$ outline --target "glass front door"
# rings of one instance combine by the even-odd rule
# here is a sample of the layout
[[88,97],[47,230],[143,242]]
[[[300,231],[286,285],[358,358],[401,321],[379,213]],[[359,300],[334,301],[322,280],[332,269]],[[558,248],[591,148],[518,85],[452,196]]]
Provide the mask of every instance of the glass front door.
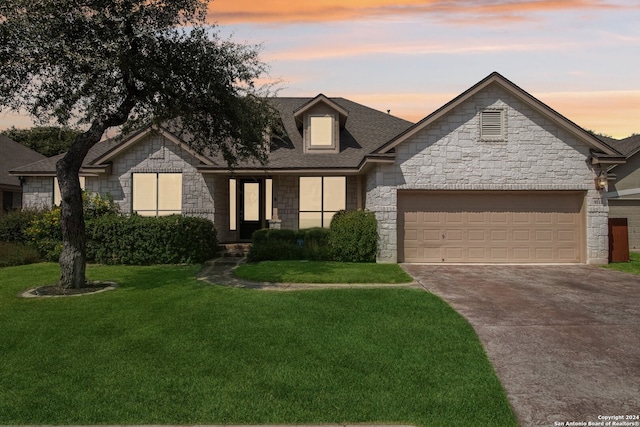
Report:
[[240,240],[250,240],[253,232],[259,229],[264,228],[265,224],[264,205],[264,180],[260,179],[243,179],[239,181],[238,195],[239,215],[239,236]]

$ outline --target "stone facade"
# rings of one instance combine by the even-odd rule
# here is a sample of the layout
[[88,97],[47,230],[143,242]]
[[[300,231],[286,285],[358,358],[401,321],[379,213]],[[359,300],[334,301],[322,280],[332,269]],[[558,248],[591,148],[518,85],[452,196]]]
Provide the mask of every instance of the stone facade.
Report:
[[[605,195],[595,188],[594,178],[601,172],[590,165],[590,145],[569,131],[562,123],[563,119],[553,120],[540,113],[536,103],[516,95],[519,91],[507,89],[508,85],[493,82],[456,101],[455,107],[438,118],[426,121],[421,129],[395,147],[395,163],[376,163],[367,171],[366,176],[357,176],[355,168],[348,171],[346,208],[351,210],[363,207],[374,212],[378,221],[379,243],[378,262],[397,262],[399,246],[403,237],[398,235],[398,191],[417,190],[470,191],[579,191],[585,194],[585,236],[584,258],[587,263],[606,263],[608,256],[608,220],[609,209]],[[196,169],[201,160],[161,135],[152,134],[141,139],[116,156],[109,175],[86,178],[86,191],[111,195],[124,213],[132,212],[132,174],[137,172],[182,173],[182,211],[184,215],[204,217],[214,221],[220,241],[235,242],[239,233],[230,230],[229,181],[231,174],[201,173]],[[272,206],[277,209],[278,219],[272,223],[284,229],[297,229],[299,222],[299,175],[288,174],[265,175],[260,170],[258,177],[271,177],[273,186]],[[40,208],[52,206],[53,177],[26,177],[24,188],[24,206]],[[504,136],[497,138],[481,138],[481,114],[486,110],[494,112],[484,116],[494,116],[499,110]],[[317,171],[332,165],[319,165]]]
[[[591,263],[606,263],[608,255],[607,230],[608,207],[601,193],[595,189],[594,179],[597,174],[588,164],[589,147],[515,97],[498,85],[492,85],[475,95],[397,147],[395,165],[379,165],[368,175],[366,207],[375,212],[379,222],[380,246],[378,261],[396,262],[398,241],[397,218],[397,191],[411,189],[434,190],[578,190],[586,192],[587,232],[586,262]],[[487,108],[505,110],[506,124],[506,139],[498,141],[487,141],[480,139],[479,113]]]
[[53,204],[54,182],[54,176],[47,177],[39,176],[37,177],[25,177],[23,188],[23,207],[27,209],[44,209],[51,208]]
[[[217,185],[220,192],[222,178],[202,174],[195,169],[199,160],[185,150],[160,135],[151,135],[124,151],[113,161],[111,174],[102,176],[90,176],[85,179],[85,191],[92,193],[109,194],[120,207],[122,213],[132,213],[132,174],[141,172],[182,173],[182,214],[186,216],[195,216],[207,218],[213,221],[216,213],[213,195]],[[30,208],[47,208],[53,205],[53,177],[27,177],[24,186],[25,199],[24,206]]]

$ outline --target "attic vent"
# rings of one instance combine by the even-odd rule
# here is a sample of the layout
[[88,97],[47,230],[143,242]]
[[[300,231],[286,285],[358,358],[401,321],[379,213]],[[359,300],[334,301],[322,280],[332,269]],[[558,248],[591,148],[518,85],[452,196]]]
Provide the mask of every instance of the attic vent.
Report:
[[505,138],[504,125],[504,110],[486,110],[481,112],[481,121],[480,125],[481,139],[494,140],[502,140]]

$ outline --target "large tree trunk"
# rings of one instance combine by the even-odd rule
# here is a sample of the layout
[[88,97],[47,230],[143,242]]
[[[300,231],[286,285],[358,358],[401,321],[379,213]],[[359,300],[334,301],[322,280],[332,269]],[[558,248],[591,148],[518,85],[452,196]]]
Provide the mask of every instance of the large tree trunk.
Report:
[[56,163],[56,173],[60,187],[61,201],[61,215],[60,219],[63,247],[59,261],[61,272],[59,284],[60,288],[81,288],[86,282],[86,238],[83,212],[82,193],[79,180],[79,171],[84,159],[90,148],[99,142],[106,127],[103,123],[97,122],[88,131],[78,136],[64,157]]
[[80,288],[86,283],[85,271],[86,267],[86,238],[83,214],[82,192],[77,171],[70,170],[62,166],[63,162],[57,162],[57,173],[61,196],[61,214],[60,221],[62,232],[63,248],[59,260],[61,271],[59,286],[65,288]]
[[61,201],[61,215],[60,222],[62,233],[63,248],[59,261],[61,272],[59,286],[63,288],[81,288],[86,282],[86,238],[82,199],[82,192],[79,181],[79,172],[83,162],[90,148],[100,141],[104,133],[108,128],[124,124],[135,104],[135,99],[133,95],[135,88],[129,94],[114,113],[106,117],[94,120],[89,130],[79,135],[63,158],[56,163],[56,174],[60,185]]

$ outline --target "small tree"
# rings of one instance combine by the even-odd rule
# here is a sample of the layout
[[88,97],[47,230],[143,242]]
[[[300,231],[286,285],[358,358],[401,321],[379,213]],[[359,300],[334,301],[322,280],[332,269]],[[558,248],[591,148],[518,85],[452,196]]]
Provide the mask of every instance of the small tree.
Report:
[[77,136],[64,157],[57,162],[56,170],[61,192],[61,220],[63,248],[60,260],[62,287],[81,287],[85,282],[85,235],[81,191],[78,175],[82,163],[90,148],[99,142],[107,128],[121,127],[124,133],[142,126],[163,124],[197,151],[219,151],[230,165],[250,156],[265,161],[264,132],[276,123],[264,91],[255,86],[255,81],[266,72],[266,66],[259,60],[257,48],[220,39],[214,28],[206,24],[208,0],[38,0],[3,0],[0,4],[0,109],[27,110],[39,123],[55,122],[62,126],[82,126],[87,130]]

